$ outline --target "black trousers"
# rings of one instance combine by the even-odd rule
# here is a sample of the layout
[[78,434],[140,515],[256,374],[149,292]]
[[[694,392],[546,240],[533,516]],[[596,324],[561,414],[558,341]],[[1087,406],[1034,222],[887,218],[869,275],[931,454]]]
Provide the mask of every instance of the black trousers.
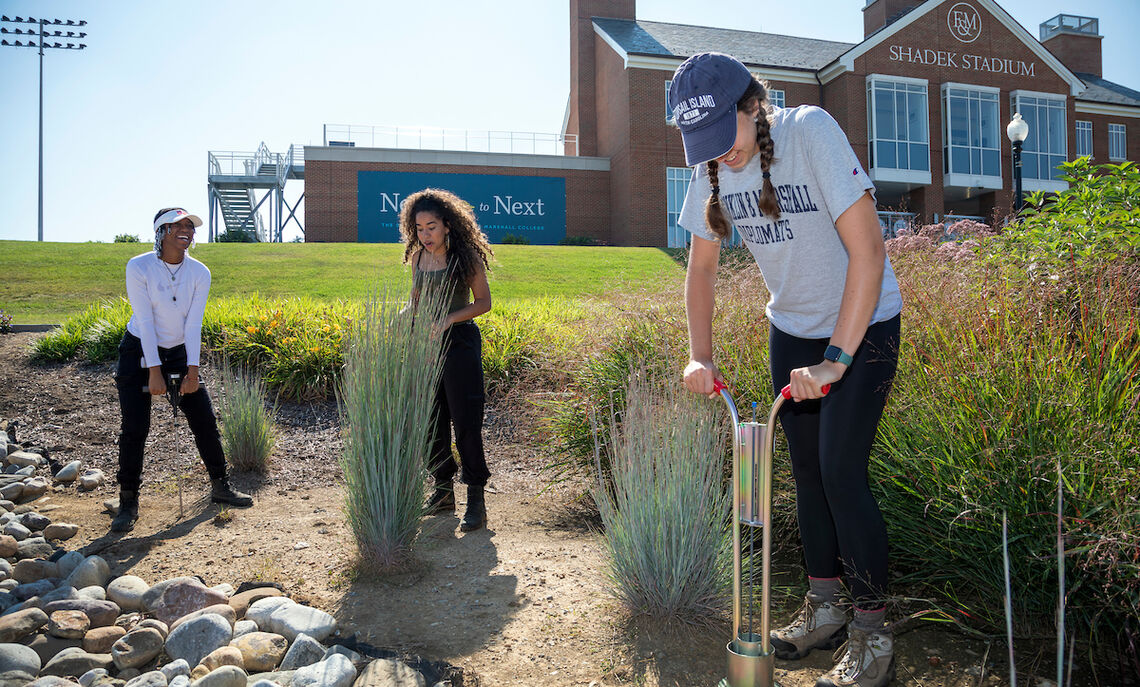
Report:
[[[119,359],[115,377],[121,411],[121,427],[119,439],[119,466],[117,478],[121,490],[138,491],[141,483],[145,443],[149,433],[151,417],[151,394],[142,390],[149,384],[149,369],[142,366],[143,354],[140,339],[127,331],[119,346]],[[226,464],[216,419],[208,393],[203,385],[197,391],[181,396],[179,406],[187,419],[200,455],[212,480],[226,476]],[[188,369],[184,344],[168,349],[158,348],[163,375],[177,373],[184,376]]]
[[[823,399],[784,404],[779,417],[788,442],[797,496],[797,513],[809,577],[825,578],[844,576],[858,606],[865,609],[878,608],[886,597],[888,549],[886,528],[876,501],[868,486],[867,467],[874,438],[896,372],[901,318],[897,317],[871,325],[853,357],[852,365]],[[829,340],[825,339],[800,339],[772,327],[770,331],[770,352],[773,386],[776,393],[789,382],[791,369],[819,364]]]
[[451,482],[459,469],[451,455],[452,427],[462,467],[462,481],[469,486],[484,486],[490,475],[485,459],[482,436],[485,397],[481,357],[481,336],[477,325],[472,320],[452,325],[445,334],[445,360],[436,398],[433,415],[435,422],[429,461],[429,467],[437,485]]

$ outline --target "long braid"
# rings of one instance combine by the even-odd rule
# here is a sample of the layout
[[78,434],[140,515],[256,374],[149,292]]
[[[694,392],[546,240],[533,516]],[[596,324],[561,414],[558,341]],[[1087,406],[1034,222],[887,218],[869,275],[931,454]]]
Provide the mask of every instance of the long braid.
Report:
[[774,160],[774,144],[770,135],[770,122],[762,107],[756,119],[756,137],[763,176],[762,192],[758,202],[761,211],[767,216],[777,220],[780,216],[780,208],[773,185],[770,179],[770,168]]
[[713,234],[720,239],[727,239],[731,232],[731,226],[724,213],[719,198],[720,191],[719,184],[719,163],[715,160],[708,160],[707,165],[708,174],[711,186],[711,193],[706,202],[705,211],[705,218],[706,224]]

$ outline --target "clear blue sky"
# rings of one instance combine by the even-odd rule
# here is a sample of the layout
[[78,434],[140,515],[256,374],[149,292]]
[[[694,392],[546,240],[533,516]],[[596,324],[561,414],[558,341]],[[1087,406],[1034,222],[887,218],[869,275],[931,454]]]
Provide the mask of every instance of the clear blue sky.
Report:
[[[180,205],[206,218],[207,150],[253,151],[261,140],[282,153],[290,143],[321,144],[323,124],[393,125],[545,132],[560,131],[569,87],[569,0],[424,0],[413,2],[264,0],[175,2],[52,0],[0,0],[0,12],[10,15],[88,20],[86,51],[47,51],[44,82],[45,241],[108,241],[117,233],[137,234],[148,241],[153,212],[165,205]],[[34,50],[0,47],[0,239],[36,239],[38,56]],[[638,0],[638,18],[854,42],[862,39],[862,0],[716,0]],[[1100,18],[1106,79],[1140,90],[1140,53],[1134,41],[1140,18],[1139,0],[1005,0],[999,3],[1036,37],[1038,24],[1061,12]]]

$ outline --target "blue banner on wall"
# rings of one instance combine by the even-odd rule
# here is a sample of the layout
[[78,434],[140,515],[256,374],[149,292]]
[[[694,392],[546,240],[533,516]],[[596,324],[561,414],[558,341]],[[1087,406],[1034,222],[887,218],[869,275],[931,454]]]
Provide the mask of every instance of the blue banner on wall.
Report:
[[500,243],[506,234],[526,237],[533,244],[555,245],[566,236],[566,198],[564,178],[503,175],[358,171],[358,242],[397,242],[400,203],[410,194],[429,187],[448,190],[471,204],[481,227],[492,243]]

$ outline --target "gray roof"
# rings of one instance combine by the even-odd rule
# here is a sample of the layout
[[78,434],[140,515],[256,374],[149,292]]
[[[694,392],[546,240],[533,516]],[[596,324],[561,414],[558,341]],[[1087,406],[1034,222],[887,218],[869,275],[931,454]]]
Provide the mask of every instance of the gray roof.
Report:
[[593,22],[629,54],[684,59],[701,52],[716,51],[730,54],[748,65],[818,71],[852,48],[854,44],[766,33],[637,20],[593,17]]
[[1140,92],[1106,80],[1093,74],[1076,72],[1076,76],[1089,87],[1075,98],[1084,101],[1090,101],[1118,105],[1140,107]]

